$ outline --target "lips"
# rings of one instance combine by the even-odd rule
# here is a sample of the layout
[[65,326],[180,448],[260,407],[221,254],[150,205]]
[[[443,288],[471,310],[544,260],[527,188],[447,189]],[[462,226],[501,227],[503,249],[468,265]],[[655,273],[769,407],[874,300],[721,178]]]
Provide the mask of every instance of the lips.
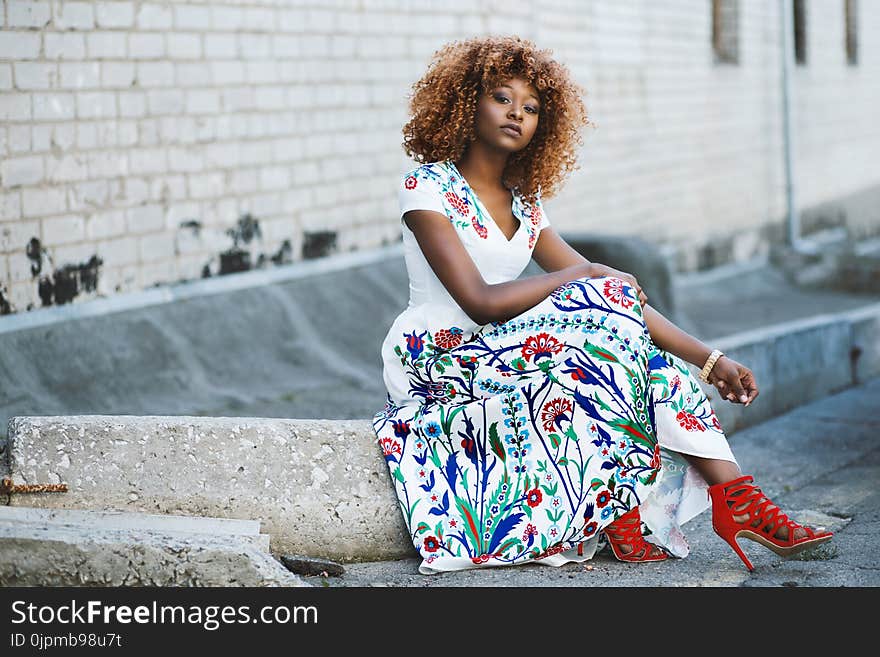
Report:
[[501,126],[501,130],[506,132],[509,134],[516,136],[522,136],[522,131],[519,125],[511,123],[509,123]]

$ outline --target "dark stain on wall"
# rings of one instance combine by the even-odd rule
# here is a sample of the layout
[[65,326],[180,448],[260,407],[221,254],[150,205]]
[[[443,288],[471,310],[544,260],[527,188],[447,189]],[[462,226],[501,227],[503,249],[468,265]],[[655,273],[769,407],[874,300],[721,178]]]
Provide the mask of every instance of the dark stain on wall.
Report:
[[236,227],[226,230],[226,234],[233,238],[233,246],[228,250],[220,253],[220,264],[219,275],[251,270],[252,266],[250,252],[244,249],[240,245],[249,244],[257,237],[262,238],[258,220],[248,213],[239,218]]
[[[292,262],[292,244],[290,239],[285,239],[275,253],[263,253],[255,254],[253,248],[244,248],[256,240],[262,240],[262,233],[259,220],[249,213],[240,216],[234,228],[226,229],[226,234],[232,238],[233,245],[228,249],[219,253],[219,266],[215,266],[213,258],[202,266],[201,278],[209,278],[215,275],[222,275],[266,267],[271,263],[275,265],[282,265]],[[202,224],[196,220],[188,220],[180,223],[180,228],[189,228],[195,231],[197,236]]]
[[234,248],[238,247],[240,243],[248,244],[256,237],[262,238],[258,220],[253,217],[249,212],[239,218],[237,226],[226,231],[233,239],[234,243]]
[[[34,237],[28,241],[25,250],[26,254],[31,263],[31,269],[32,277],[39,277],[37,290],[43,306],[48,306],[69,303],[81,292],[92,292],[96,290],[98,283],[99,269],[103,262],[97,255],[93,255],[87,262],[75,264],[73,263],[57,268],[51,273],[40,276],[44,269],[44,260],[51,266],[51,259],[38,238]],[[33,307],[29,304],[28,311]]]
[[0,315],[4,315],[11,314],[12,310],[11,306],[4,296],[2,291],[0,291]]
[[280,265],[292,262],[292,248],[290,240],[284,240],[277,253],[269,257],[275,265]]
[[189,220],[181,221],[179,225],[180,228],[190,228],[197,237],[199,237],[202,226],[201,222],[197,220]]
[[314,231],[314,232],[304,232],[304,238],[302,254],[303,259],[311,259],[325,256],[336,250],[336,243],[337,233],[334,231]]
[[40,278],[38,285],[38,291],[43,306],[58,305],[71,302],[80,292],[92,292],[96,290],[98,281],[99,268],[103,261],[94,254],[86,263],[68,264],[55,270],[51,276],[44,276]]
[[31,263],[31,268],[32,276],[36,276],[39,275],[42,269],[42,261],[43,249],[38,238],[34,237],[28,243],[26,247],[26,254]]

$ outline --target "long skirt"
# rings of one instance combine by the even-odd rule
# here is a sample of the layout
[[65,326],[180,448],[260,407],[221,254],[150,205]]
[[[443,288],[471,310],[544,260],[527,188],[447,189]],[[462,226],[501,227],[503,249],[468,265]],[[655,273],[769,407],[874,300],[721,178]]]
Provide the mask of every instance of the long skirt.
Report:
[[706,482],[681,454],[735,461],[710,403],[687,363],[653,344],[634,290],[617,277],[583,278],[561,285],[537,305],[507,321],[484,325],[469,333],[439,321],[423,330],[401,331],[384,375],[406,382],[409,393],[404,399],[388,397],[384,408],[372,417],[378,445],[386,460],[402,514],[425,573],[535,562],[555,566],[590,559],[604,543],[603,528],[638,505],[646,538],[680,558],[689,553],[680,525],[709,507]]

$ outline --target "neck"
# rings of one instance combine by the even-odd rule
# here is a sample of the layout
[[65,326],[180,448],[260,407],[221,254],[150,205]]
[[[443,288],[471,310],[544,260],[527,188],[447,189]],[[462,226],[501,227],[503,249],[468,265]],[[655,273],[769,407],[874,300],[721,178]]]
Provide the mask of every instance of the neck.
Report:
[[459,172],[465,177],[469,186],[476,190],[492,190],[503,188],[502,175],[508,159],[509,153],[487,150],[478,142],[473,142],[460,160],[454,163]]

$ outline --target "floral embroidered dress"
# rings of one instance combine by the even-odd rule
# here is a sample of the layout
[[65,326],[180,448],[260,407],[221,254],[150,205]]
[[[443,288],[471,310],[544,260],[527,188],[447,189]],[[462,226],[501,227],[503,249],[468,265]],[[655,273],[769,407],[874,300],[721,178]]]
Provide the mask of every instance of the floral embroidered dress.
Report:
[[735,461],[713,410],[686,363],[652,344],[635,291],[618,277],[580,278],[560,286],[534,307],[507,321],[478,326],[456,303],[431,268],[402,217],[409,210],[426,208],[446,215],[488,285],[516,279],[529,263],[539,232],[549,224],[540,199],[530,205],[513,189],[512,213],[521,223],[509,241],[451,161],[426,163],[403,175],[398,192],[410,296],[408,306],[393,322],[382,345],[387,403],[372,419],[379,447],[385,457],[410,537],[421,558],[421,574],[532,562],[555,566],[590,559],[604,542],[601,529],[638,505],[646,538],[682,558],[689,552],[680,525],[709,507],[706,483],[679,453]]

